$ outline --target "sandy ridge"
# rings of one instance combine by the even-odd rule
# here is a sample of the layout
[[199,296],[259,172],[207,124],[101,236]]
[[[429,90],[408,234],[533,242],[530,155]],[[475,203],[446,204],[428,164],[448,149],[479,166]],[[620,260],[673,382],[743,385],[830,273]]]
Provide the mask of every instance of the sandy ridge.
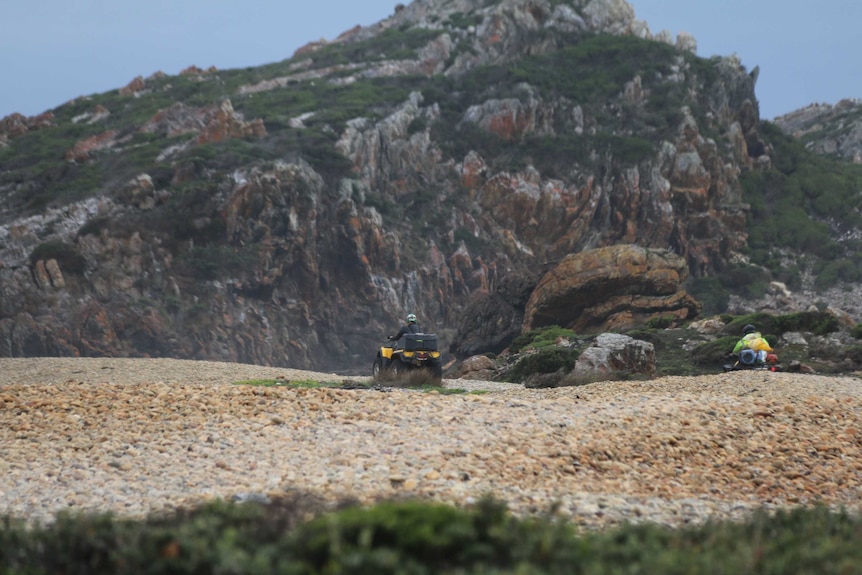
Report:
[[269,388],[232,385],[241,380],[271,379],[344,381],[345,376],[240,364],[160,359],[0,358],[0,512],[47,521],[60,509],[107,510],[134,516],[218,497],[279,494],[291,489],[308,490],[332,500],[348,495],[365,502],[407,494],[463,506],[488,493],[504,498],[517,514],[543,512],[556,502],[560,513],[587,527],[646,520],[677,525],[713,517],[740,517],[753,508],[823,503],[860,510],[862,497],[862,382],[858,379],[770,373],[733,373],[693,378],[671,377],[645,382],[605,382],[574,388],[532,391],[517,385],[446,379],[447,387],[491,390],[485,395],[447,395],[406,391]]

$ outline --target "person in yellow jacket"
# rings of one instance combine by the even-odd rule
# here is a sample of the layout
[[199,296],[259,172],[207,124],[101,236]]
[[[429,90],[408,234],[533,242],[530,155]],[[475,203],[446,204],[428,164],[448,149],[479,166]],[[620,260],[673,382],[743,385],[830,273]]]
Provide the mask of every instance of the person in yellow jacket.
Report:
[[741,363],[747,364],[760,363],[765,363],[767,359],[767,353],[774,351],[768,343],[756,329],[754,325],[748,324],[743,329],[743,336],[737,343],[734,348],[732,353],[739,357]]

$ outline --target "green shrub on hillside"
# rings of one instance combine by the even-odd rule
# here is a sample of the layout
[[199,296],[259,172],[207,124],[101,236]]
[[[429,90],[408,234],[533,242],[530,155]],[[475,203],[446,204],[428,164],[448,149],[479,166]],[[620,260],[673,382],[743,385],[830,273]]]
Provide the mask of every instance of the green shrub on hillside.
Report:
[[686,289],[690,295],[702,304],[701,315],[708,316],[717,314],[726,310],[730,297],[730,291],[722,282],[718,277],[690,277],[686,285]]
[[178,261],[179,264],[186,267],[191,277],[202,280],[212,280],[225,275],[237,275],[256,268],[258,261],[257,249],[253,246],[238,247],[223,245],[195,246],[188,251],[182,254]]
[[770,341],[775,340],[786,332],[808,332],[817,335],[824,335],[838,331],[840,327],[838,318],[828,312],[808,311],[779,315],[762,312],[735,317],[729,317],[724,329],[725,334],[741,336],[745,325],[752,324],[765,336],[770,333],[772,339],[766,338]]
[[720,366],[739,340],[741,336],[725,336],[701,344],[694,348],[690,354],[691,359],[696,365],[717,367]]
[[62,272],[66,274],[83,275],[86,268],[86,260],[73,246],[65,242],[58,240],[53,240],[40,244],[31,252],[29,259],[31,266],[36,264],[40,260],[46,260],[55,259]]
[[862,259],[859,254],[854,254],[849,258],[842,258],[829,261],[820,261],[815,264],[812,271],[815,275],[814,286],[818,289],[825,289],[834,286],[840,282],[851,283],[858,283],[862,277]]
[[676,320],[675,316],[669,315],[660,315],[662,316],[653,317],[646,321],[646,327],[649,329],[666,329],[672,326]]
[[76,235],[78,237],[89,235],[100,235],[102,229],[110,228],[111,219],[105,216],[97,216],[81,226]]
[[507,67],[505,85],[514,86],[521,82],[526,82],[539,89],[546,98],[565,97],[577,103],[592,105],[604,102],[619,95],[625,84],[638,75],[650,86],[655,79],[669,74],[677,53],[673,47],[663,43],[644,40],[633,36],[600,34],[584,36],[576,44],[543,55],[526,57]]
[[502,375],[501,380],[517,383],[524,381],[527,377],[536,374],[551,374],[558,373],[565,374],[571,372],[582,350],[548,346],[540,349],[533,353],[526,354],[519,359],[517,363]]
[[751,205],[748,224],[749,245],[760,264],[772,248],[784,248],[812,255],[822,260],[819,271],[825,279],[819,280],[817,288],[832,286],[837,281],[857,281],[862,275],[862,258],[858,257],[859,243],[850,240],[840,244],[832,238],[837,233],[862,228],[859,193],[862,188],[862,166],[827,158],[806,150],[802,143],[782,133],[778,127],[768,122],[762,122],[760,131],[773,150],[774,170],[745,172],[741,178],[744,200]]
[[370,38],[356,42],[342,42],[329,44],[309,54],[314,70],[339,65],[362,62],[371,62],[386,60],[417,59],[417,51],[440,34],[439,30],[403,27],[397,28],[393,27],[386,29]]
[[[567,178],[575,168],[596,169],[609,159],[621,165],[630,165],[655,156],[657,143],[677,126],[685,92],[678,84],[664,81],[675,61],[675,49],[664,44],[631,37],[591,35],[573,40],[573,44],[547,54],[525,57],[511,64],[476,68],[455,79],[447,77],[434,78],[421,89],[427,103],[438,103],[442,115],[432,126],[432,136],[451,157],[461,158],[471,150],[478,151],[496,170],[511,170],[533,165],[547,177]],[[544,101],[564,99],[587,108],[589,115],[600,119],[595,132],[563,133],[554,136],[532,135],[520,139],[506,140],[461,120],[468,106],[493,98],[519,98],[523,96],[521,84],[529,84]],[[625,87],[636,75],[640,75],[651,95],[644,109],[619,119],[605,111],[606,106],[617,99]]]

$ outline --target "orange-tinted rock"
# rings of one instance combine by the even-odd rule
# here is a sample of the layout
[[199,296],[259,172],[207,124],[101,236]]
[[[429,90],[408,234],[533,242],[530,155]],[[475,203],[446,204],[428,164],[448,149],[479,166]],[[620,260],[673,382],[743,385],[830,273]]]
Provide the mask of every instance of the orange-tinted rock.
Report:
[[526,306],[523,326],[525,330],[550,325],[558,325],[570,328],[578,332],[621,331],[638,325],[653,317],[669,316],[681,320],[693,317],[699,310],[699,304],[682,289],[681,285],[689,273],[685,261],[675,254],[662,250],[652,250],[634,245],[617,245],[569,255],[540,279]]
[[142,76],[137,76],[127,85],[119,90],[119,94],[126,96],[131,96],[136,94],[142,91],[147,87]]
[[183,76],[192,75],[200,75],[204,71],[195,65],[192,65],[180,71],[179,75]]
[[32,117],[26,117],[19,113],[13,113],[0,119],[0,143],[8,142],[31,131],[54,127],[55,125],[55,118],[53,112],[46,112]]
[[93,153],[97,151],[107,149],[115,145],[117,133],[116,131],[111,130],[77,142],[66,154],[66,160],[80,163],[85,162],[91,158]]
[[254,137],[261,138],[266,135],[266,129],[261,119],[257,119],[251,122],[245,122],[235,113],[230,100],[225,100],[215,112],[197,138],[197,144],[218,142],[231,138],[241,138]]
[[293,57],[310,54],[317,51],[327,45],[329,44],[325,39],[321,39],[321,40],[310,42],[304,45],[299,48],[294,52]]

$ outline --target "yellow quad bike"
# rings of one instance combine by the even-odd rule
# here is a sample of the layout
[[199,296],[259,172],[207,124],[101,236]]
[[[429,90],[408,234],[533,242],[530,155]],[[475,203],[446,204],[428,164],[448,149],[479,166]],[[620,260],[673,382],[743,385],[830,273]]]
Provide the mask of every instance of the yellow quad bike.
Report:
[[438,383],[442,382],[442,364],[441,353],[438,349],[437,334],[413,333],[403,334],[400,345],[393,342],[388,342],[380,347],[372,367],[372,375],[376,378],[380,373],[388,370],[396,374],[406,373],[413,370],[426,369]]

